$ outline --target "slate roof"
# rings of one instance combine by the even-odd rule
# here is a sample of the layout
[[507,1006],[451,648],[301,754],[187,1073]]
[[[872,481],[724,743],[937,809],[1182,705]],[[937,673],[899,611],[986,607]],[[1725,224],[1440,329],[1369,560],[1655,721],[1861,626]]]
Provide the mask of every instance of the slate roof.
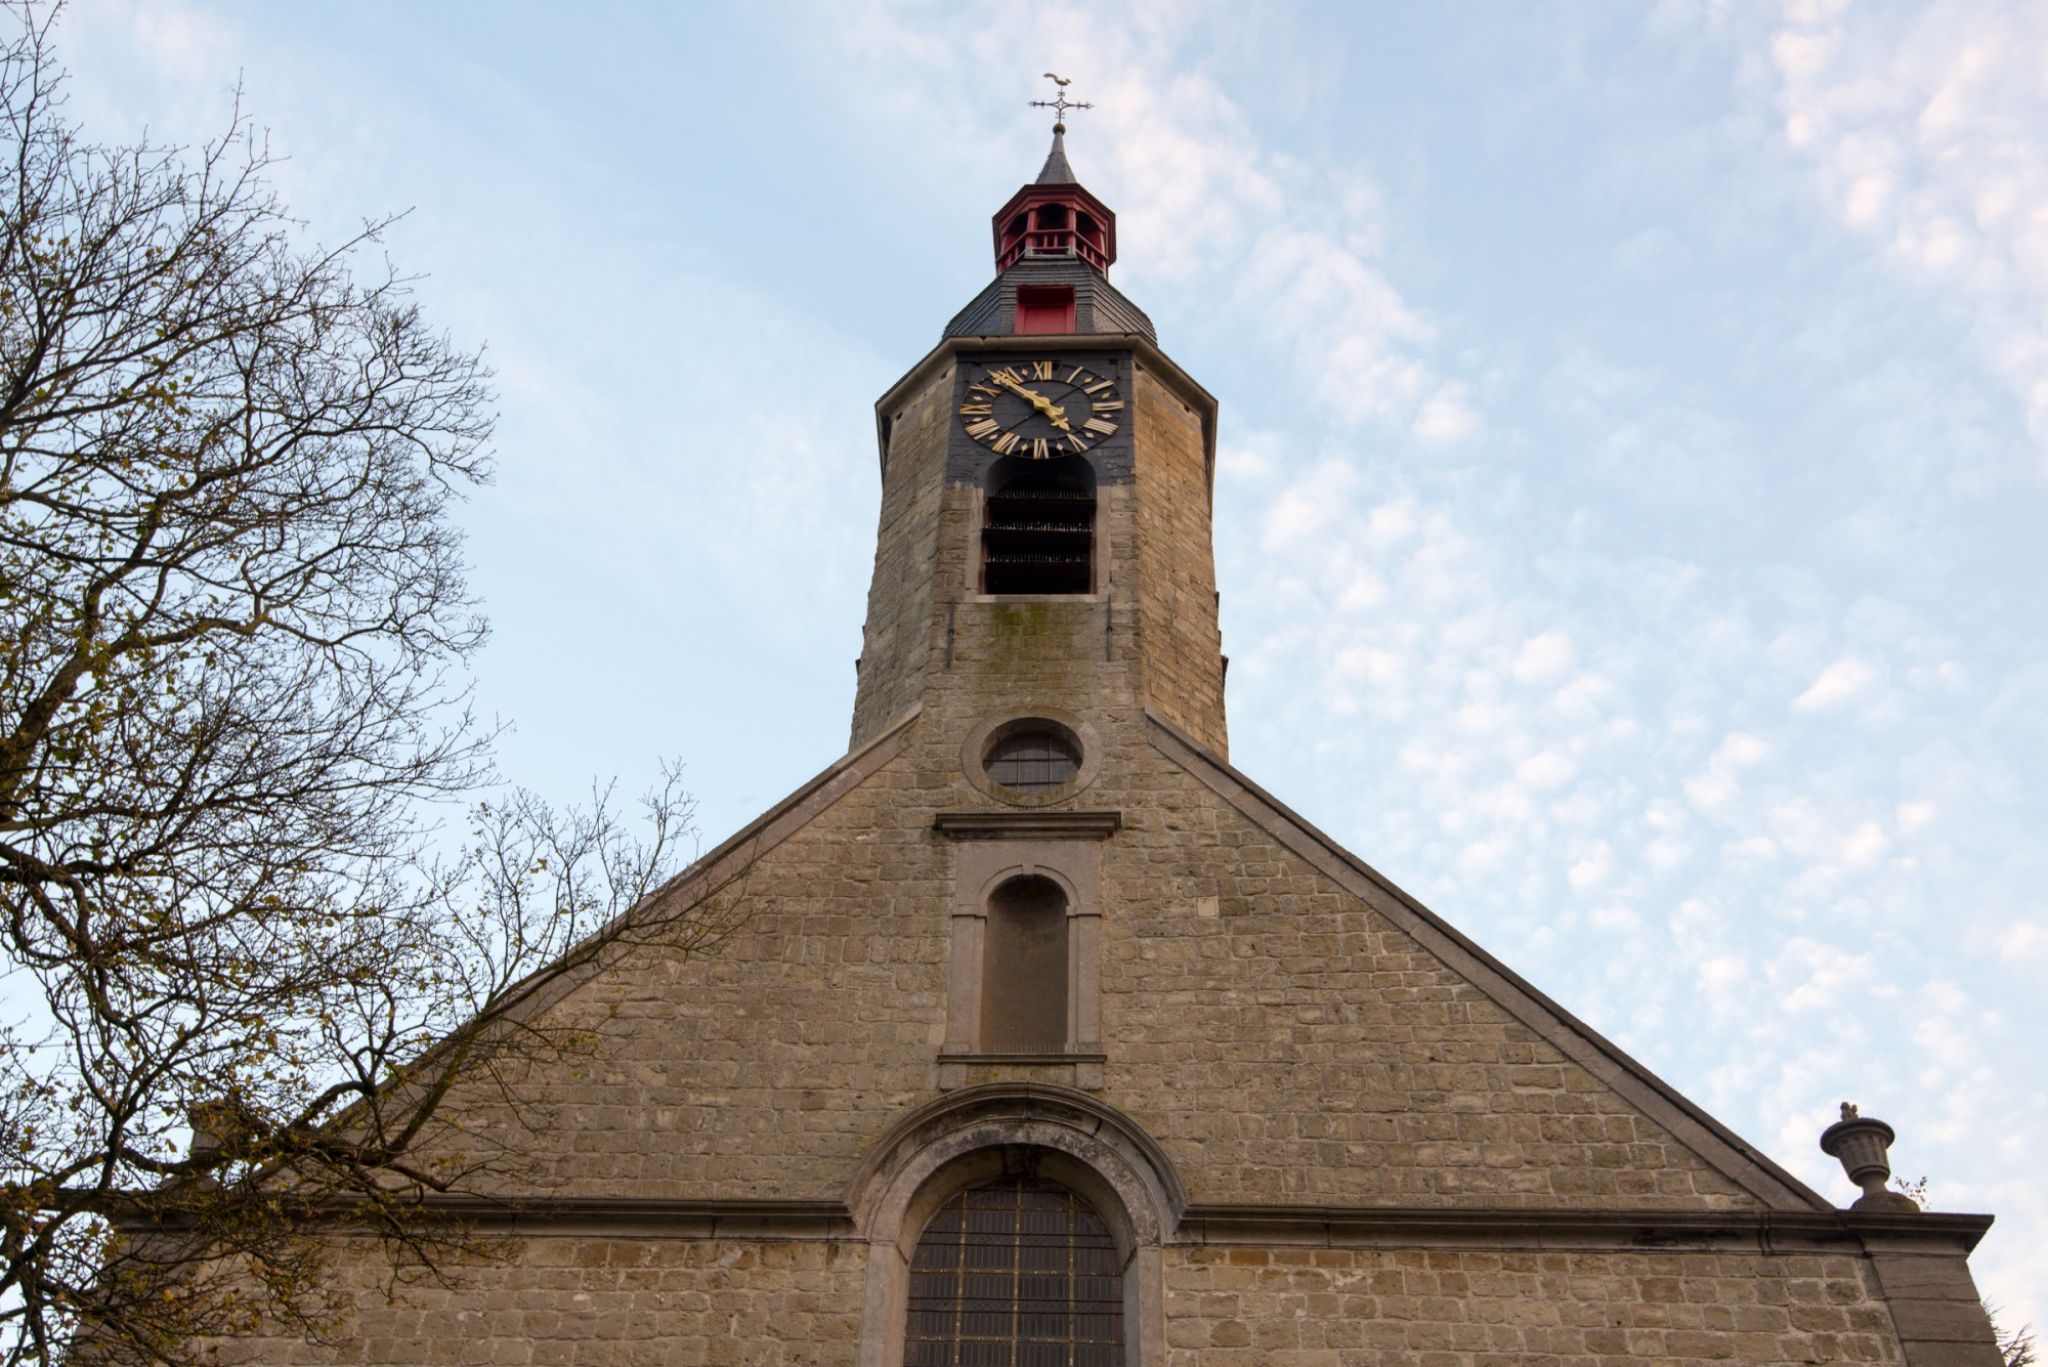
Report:
[[1074,257],[1022,259],[1001,273],[945,326],[942,337],[1012,335],[1015,330],[1017,286],[1068,285],[1076,291],[1076,334],[1112,334],[1135,333],[1157,343],[1156,330],[1145,312],[1114,288],[1102,274]]
[[1078,184],[1067,158],[1063,141],[1063,131],[1055,130],[1050,151],[1042,169],[1034,183],[1040,185],[1061,185]]

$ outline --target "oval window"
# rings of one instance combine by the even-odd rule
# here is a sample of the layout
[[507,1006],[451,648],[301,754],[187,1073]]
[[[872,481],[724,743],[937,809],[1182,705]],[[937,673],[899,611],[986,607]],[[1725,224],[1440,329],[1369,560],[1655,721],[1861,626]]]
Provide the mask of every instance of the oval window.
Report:
[[1033,719],[1000,731],[984,755],[984,768],[991,782],[1007,790],[1023,793],[1039,793],[1072,783],[1080,772],[1081,748],[1073,733],[1055,723]]

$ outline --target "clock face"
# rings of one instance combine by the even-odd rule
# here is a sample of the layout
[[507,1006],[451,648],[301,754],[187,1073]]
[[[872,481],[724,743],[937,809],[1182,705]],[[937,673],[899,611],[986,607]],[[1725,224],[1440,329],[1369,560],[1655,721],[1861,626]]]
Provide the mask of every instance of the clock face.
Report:
[[998,454],[1038,459],[1085,452],[1117,433],[1125,420],[1125,400],[1112,374],[1105,375],[1071,359],[1036,359],[993,363],[971,369],[958,414],[965,435]]

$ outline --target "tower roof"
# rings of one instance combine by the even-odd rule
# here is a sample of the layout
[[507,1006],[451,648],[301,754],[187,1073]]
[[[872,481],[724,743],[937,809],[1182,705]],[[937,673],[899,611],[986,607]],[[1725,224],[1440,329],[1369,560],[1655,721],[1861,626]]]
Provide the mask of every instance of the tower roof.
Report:
[[1076,180],[1064,146],[1064,124],[1056,125],[1049,153],[1035,180],[1021,187],[992,219],[997,270],[1001,271],[1025,259],[1075,259],[1104,275],[1115,259],[1115,214]]
[[1067,158],[1064,146],[1064,125],[1056,126],[1049,154],[1040,173],[1034,183],[1038,185],[1073,185],[1078,184]]

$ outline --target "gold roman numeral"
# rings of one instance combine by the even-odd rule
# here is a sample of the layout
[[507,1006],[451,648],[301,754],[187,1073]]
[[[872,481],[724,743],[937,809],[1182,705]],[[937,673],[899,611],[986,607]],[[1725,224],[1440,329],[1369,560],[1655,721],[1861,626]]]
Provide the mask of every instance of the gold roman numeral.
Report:
[[1031,363],[1036,379],[1043,381],[1052,380],[1055,362],[1051,360],[1040,360]]
[[1071,384],[1075,383],[1082,377],[1087,377],[1092,378],[1084,368],[1076,367],[1065,377],[1065,382]]
[[1020,444],[1020,440],[1014,432],[1005,432],[992,443],[992,447],[998,454],[1007,455],[1016,449]]
[[1092,402],[1091,407],[1093,412],[1098,413],[1121,411],[1125,406],[1124,400],[1101,400]]
[[1021,384],[1021,377],[1014,368],[1004,367],[989,372],[989,377],[991,381],[1007,384]]
[[1040,437],[1032,440],[1032,459],[1045,459],[1049,457],[1048,442],[1046,438]]
[[991,418],[984,418],[964,428],[967,435],[974,439],[979,440],[1000,429],[1000,424]]
[[1105,438],[1117,432],[1117,424],[1095,417],[1091,417],[1082,424],[1084,429],[1095,433],[1099,436]]
[[959,408],[959,415],[963,417],[986,416],[992,413],[992,403],[966,403]]
[[1104,379],[1092,385],[1084,387],[1083,392],[1092,396],[1106,389],[1112,388],[1114,383],[1112,380]]

